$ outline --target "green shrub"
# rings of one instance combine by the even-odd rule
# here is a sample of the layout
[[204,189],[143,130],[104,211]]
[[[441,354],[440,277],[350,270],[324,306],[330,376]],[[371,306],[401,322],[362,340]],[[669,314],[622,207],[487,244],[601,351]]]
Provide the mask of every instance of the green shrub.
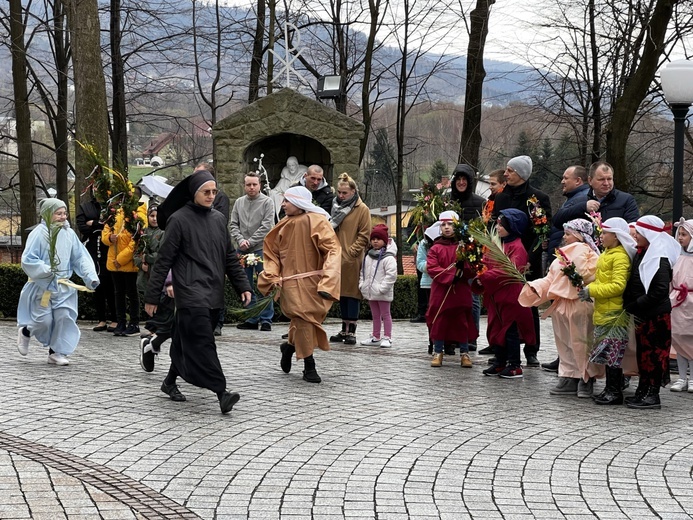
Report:
[[0,317],[5,318],[16,317],[17,308],[22,287],[23,287],[27,280],[27,277],[19,264],[0,264],[0,287],[2,287],[2,291],[0,294]]
[[[27,277],[19,264],[0,264],[0,287],[4,288],[0,296],[0,318],[15,318],[21,289],[27,281]],[[417,281],[416,276],[410,275],[398,276],[394,289],[395,298],[392,304],[391,311],[393,319],[401,319],[408,318],[415,314],[417,306]],[[93,293],[79,292],[79,304],[78,315],[81,320],[96,320],[96,312],[93,300]],[[225,283],[226,323],[238,321],[233,315],[231,311],[242,307],[239,296],[228,281]],[[371,319],[370,309],[366,301],[362,301],[360,319]],[[327,316],[337,318],[340,316],[339,303],[334,303]],[[81,279],[75,275],[72,280],[82,285]],[[140,317],[144,320],[146,315],[143,310]],[[140,300],[141,308],[145,306]]]

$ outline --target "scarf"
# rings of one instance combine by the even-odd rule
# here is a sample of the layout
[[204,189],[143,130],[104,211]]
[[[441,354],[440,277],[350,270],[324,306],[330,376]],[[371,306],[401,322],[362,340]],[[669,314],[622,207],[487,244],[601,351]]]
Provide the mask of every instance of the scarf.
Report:
[[333,199],[333,203],[331,211],[332,221],[332,225],[335,230],[338,227],[344,219],[352,210],[359,198],[358,190],[354,194],[351,198],[340,201],[337,196]]
[[667,258],[672,269],[681,252],[681,246],[668,232],[669,229],[659,217],[647,215],[638,219],[636,223],[636,231],[645,238],[649,243],[639,267],[640,279],[647,293],[651,282],[659,267],[661,258]]

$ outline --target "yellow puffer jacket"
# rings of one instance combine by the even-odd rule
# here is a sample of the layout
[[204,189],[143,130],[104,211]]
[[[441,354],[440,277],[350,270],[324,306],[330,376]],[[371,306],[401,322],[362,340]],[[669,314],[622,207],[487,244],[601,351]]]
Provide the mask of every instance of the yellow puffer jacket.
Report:
[[623,247],[620,245],[614,248],[607,249],[600,255],[597,265],[595,281],[589,284],[589,293],[594,301],[594,315],[593,320],[595,325],[606,325],[612,323],[614,318],[620,314],[623,309],[623,294],[630,274],[631,260]]
[[[105,225],[102,231],[102,242],[108,246],[107,267],[108,271],[121,272],[137,272],[138,270],[134,263],[133,257],[136,244],[131,235],[128,231],[124,229],[124,214],[122,209],[119,209],[116,214],[115,222],[113,226]],[[138,208],[138,214],[142,217],[144,222],[147,223],[147,209],[145,204],[141,204]],[[115,244],[111,244],[109,238],[111,234],[117,235],[117,240]],[[116,260],[120,266],[116,268]]]

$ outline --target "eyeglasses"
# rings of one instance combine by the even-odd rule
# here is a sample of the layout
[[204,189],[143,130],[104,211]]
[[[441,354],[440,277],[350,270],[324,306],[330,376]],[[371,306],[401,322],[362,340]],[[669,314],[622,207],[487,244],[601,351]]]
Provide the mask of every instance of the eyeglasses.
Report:
[[218,190],[216,189],[212,189],[210,190],[200,190],[201,193],[205,196],[213,195],[216,196],[218,192]]

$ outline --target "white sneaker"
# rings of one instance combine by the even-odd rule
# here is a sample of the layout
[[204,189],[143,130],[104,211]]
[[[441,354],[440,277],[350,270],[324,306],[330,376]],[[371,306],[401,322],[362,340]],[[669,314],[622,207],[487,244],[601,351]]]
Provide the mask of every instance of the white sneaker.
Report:
[[380,347],[383,348],[387,348],[391,347],[391,340],[385,336],[380,343]]
[[19,352],[22,356],[26,356],[28,354],[30,341],[30,337],[25,336],[22,331],[23,331],[23,327],[19,327],[18,331],[18,335],[17,348]]
[[688,385],[688,383],[686,379],[679,379],[671,385],[670,391],[675,392],[682,392],[686,390]]
[[688,390],[687,388],[688,393],[693,393],[693,379],[689,381],[688,386]]
[[54,364],[60,366],[70,365],[69,364],[69,359],[65,356],[61,354],[56,352],[57,353],[49,354],[48,359],[48,363],[50,364]]
[[361,345],[368,346],[380,346],[381,344],[381,340],[376,338],[372,335],[368,340],[364,340],[360,342]]

